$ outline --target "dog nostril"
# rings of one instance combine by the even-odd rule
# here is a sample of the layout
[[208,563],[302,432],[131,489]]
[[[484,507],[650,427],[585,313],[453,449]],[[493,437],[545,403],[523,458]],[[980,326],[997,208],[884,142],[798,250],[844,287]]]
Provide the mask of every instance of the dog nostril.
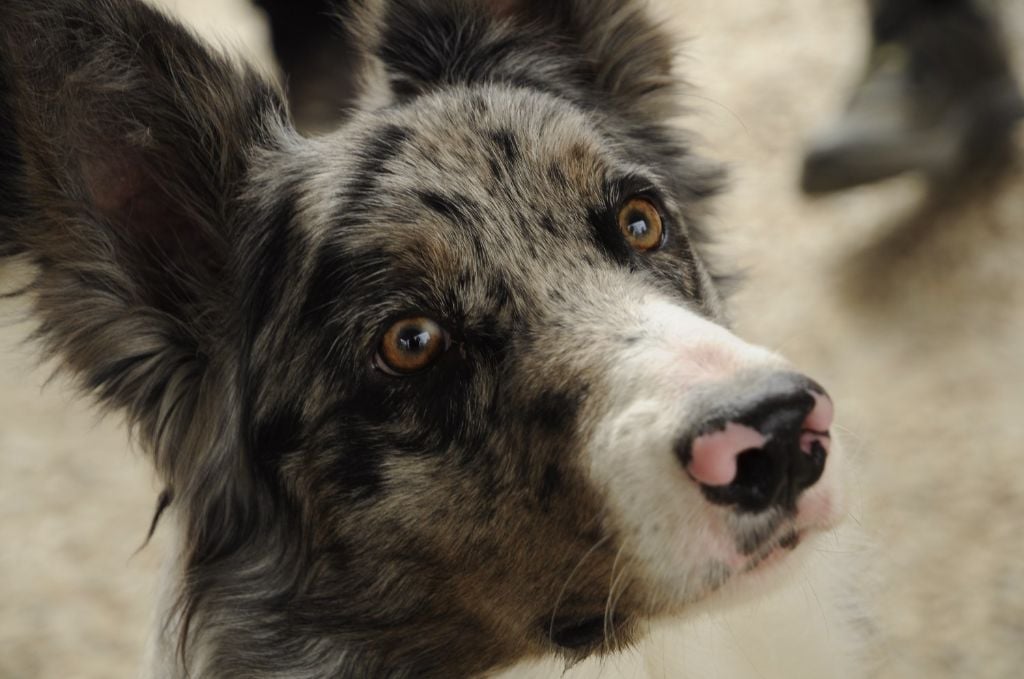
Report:
[[708,486],[725,486],[733,482],[736,477],[739,458],[743,451],[757,449],[763,446],[767,441],[765,436],[753,428],[733,422],[727,422],[720,430],[707,433],[697,437],[690,446],[690,460],[687,467],[690,474],[699,482]]
[[763,449],[753,449],[741,453],[737,459],[737,475],[729,487],[742,503],[752,509],[767,507],[773,499],[776,490],[780,482],[781,470],[775,459]]
[[797,472],[792,453],[792,441],[786,441],[780,438],[769,437],[764,447],[742,451],[736,458],[736,474],[732,482],[724,486],[701,486],[705,496],[714,503],[733,505],[742,512],[761,512],[772,506],[792,504],[802,487],[798,488],[794,478]]

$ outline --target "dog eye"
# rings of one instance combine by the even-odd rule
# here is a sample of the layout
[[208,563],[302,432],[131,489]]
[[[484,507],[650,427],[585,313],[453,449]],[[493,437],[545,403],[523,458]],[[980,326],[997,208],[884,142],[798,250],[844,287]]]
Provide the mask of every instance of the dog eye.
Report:
[[662,219],[659,211],[654,203],[644,197],[635,197],[626,201],[619,210],[618,217],[619,229],[631,247],[638,251],[645,252],[655,250],[662,245],[664,236]]
[[449,336],[441,326],[429,318],[415,317],[401,320],[393,324],[383,336],[375,360],[376,367],[386,373],[395,376],[402,376],[412,374],[429,366],[449,347]]

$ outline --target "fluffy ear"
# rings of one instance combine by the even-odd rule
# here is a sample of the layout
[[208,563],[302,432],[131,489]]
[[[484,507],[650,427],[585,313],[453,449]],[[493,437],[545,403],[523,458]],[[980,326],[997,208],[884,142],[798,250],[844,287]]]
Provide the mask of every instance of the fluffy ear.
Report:
[[[0,5],[0,253],[25,252],[39,267],[33,293],[44,340],[82,379],[83,383],[109,404],[127,409],[133,420],[153,443],[175,428],[181,436],[214,372],[229,373],[238,319],[230,252],[240,235],[235,203],[251,157],[258,148],[270,146],[286,123],[281,100],[269,86],[204,48],[186,31],[156,11],[130,0],[4,0]],[[173,460],[157,460],[168,481],[174,481]]]
[[534,25],[549,26],[578,50],[592,67],[593,83],[600,92],[610,95],[626,108],[635,109],[676,107],[675,88],[677,81],[673,75],[673,63],[676,52],[674,37],[657,18],[647,0],[484,0],[494,3],[499,11],[514,19],[531,21]]
[[342,4],[354,38],[379,57],[388,74],[394,94],[399,98],[426,91],[438,85],[478,81],[517,82],[567,95],[590,99],[650,118],[674,113],[675,80],[672,75],[674,52],[672,38],[655,19],[644,0],[353,0]]

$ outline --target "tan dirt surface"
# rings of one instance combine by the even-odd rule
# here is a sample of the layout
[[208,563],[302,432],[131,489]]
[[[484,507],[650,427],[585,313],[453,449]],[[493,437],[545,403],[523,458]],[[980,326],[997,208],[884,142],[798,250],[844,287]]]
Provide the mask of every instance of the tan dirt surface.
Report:
[[[862,459],[863,473],[855,489],[865,505],[855,518],[875,542],[876,589],[868,591],[877,609],[884,679],[1020,678],[1024,664],[1024,331],[1024,173],[1011,176],[989,200],[912,219],[923,188],[909,178],[810,203],[794,190],[802,141],[837,110],[860,67],[866,42],[864,8],[860,0],[663,0],[681,34],[689,37],[682,66],[696,86],[688,126],[701,133],[706,151],[733,166],[733,189],[718,202],[721,258],[748,276],[732,307],[740,334],[782,351],[829,388],[835,398],[848,449]],[[44,386],[51,370],[37,366],[20,302],[4,302],[0,309],[0,679],[101,679],[136,676],[153,604],[162,537],[133,557],[144,537],[159,488],[142,457],[131,450],[118,417],[103,418],[58,380]],[[243,0],[168,0],[164,3],[209,34],[266,61],[266,28]],[[1024,74],[1024,3],[1005,0],[1002,16]],[[0,291],[17,287],[25,272],[0,267]]]

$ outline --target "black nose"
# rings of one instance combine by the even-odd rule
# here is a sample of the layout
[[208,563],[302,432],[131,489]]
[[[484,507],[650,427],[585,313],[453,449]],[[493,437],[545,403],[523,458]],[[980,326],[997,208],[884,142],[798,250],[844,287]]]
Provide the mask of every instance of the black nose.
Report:
[[685,441],[677,452],[689,473],[700,484],[705,495],[711,502],[736,506],[741,511],[758,512],[773,506],[794,510],[799,495],[818,481],[823,473],[830,443],[829,430],[832,418],[832,403],[822,388],[803,376],[787,373],[764,381],[738,397],[732,396],[734,405],[716,413],[697,428],[698,434]]

